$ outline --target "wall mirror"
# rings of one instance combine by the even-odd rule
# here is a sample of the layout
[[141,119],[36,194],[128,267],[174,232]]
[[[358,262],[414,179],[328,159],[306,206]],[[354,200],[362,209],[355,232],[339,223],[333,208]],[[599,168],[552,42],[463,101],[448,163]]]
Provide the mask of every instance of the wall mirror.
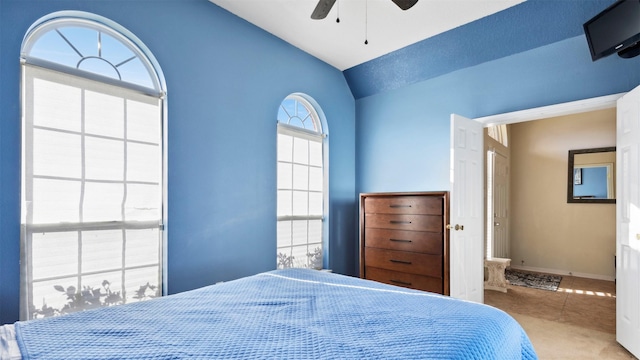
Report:
[[616,191],[615,187],[616,181],[615,177],[616,167],[616,147],[605,147],[603,148],[598,148],[574,150],[569,150],[568,161],[568,175],[567,198],[567,203],[615,203],[615,197]]

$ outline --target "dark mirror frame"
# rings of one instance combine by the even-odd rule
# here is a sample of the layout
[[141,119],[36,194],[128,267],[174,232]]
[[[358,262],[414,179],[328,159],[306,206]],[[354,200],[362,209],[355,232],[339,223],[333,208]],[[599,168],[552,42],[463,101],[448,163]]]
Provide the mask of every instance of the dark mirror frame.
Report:
[[[574,179],[574,155],[579,154],[595,153],[608,152],[615,152],[617,147],[604,147],[602,148],[598,148],[575,150],[569,150],[568,159],[568,172],[567,195],[567,203],[604,203],[615,204],[617,199],[574,199],[573,193]],[[617,188],[616,193],[617,195]]]

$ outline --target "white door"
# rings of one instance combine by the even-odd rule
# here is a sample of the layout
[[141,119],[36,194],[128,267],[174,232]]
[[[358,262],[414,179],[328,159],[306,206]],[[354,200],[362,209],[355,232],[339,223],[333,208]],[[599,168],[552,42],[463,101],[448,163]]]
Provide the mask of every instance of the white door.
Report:
[[640,162],[639,150],[640,146],[640,86],[619,99],[617,103],[617,146],[616,165],[617,169],[616,202],[617,235],[616,240],[617,269],[616,274],[616,329],[617,341],[635,356],[640,358],[640,212],[640,178],[639,174]]
[[495,152],[494,162],[492,198],[493,204],[493,249],[492,256],[500,258],[509,258],[508,223],[508,162],[506,157],[498,152]]
[[484,256],[483,252],[484,240],[483,175],[483,124],[457,115],[451,114],[451,141],[450,178],[451,182],[450,195],[450,272],[450,295],[453,297],[482,303],[484,296],[483,288],[484,278]]

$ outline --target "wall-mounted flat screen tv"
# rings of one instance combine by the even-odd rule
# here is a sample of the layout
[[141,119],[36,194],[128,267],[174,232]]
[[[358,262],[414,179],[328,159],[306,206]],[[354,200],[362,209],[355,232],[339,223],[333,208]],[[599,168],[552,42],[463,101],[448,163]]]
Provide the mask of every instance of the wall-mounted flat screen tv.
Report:
[[640,46],[638,43],[640,40],[640,0],[619,0],[584,24],[584,30],[590,50],[592,59],[594,61],[617,52],[621,57],[627,58],[640,54]]

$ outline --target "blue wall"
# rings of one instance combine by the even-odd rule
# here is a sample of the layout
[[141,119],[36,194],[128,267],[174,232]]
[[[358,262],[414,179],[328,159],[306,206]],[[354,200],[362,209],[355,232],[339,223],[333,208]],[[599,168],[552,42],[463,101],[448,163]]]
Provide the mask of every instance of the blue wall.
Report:
[[29,26],[48,13],[64,10],[87,11],[113,20],[135,34],[152,52],[162,68],[168,86],[168,290],[174,293],[275,268],[276,234],[276,117],[279,104],[289,93],[300,92],[309,95],[320,105],[327,119],[329,129],[330,167],[330,267],[338,273],[355,274],[357,267],[355,168],[355,101],[341,72],[261,30],[205,0],[136,0],[50,1],[0,0],[0,9],[0,219],[0,323],[17,321],[19,290],[20,155],[20,77],[19,54],[22,39]]
[[573,196],[592,196],[597,199],[607,199],[607,168],[603,166],[604,167],[588,167],[582,168],[582,184],[574,184]]
[[614,0],[569,1],[529,0],[521,4],[346,70],[345,76],[356,98],[357,130],[357,192],[443,190],[449,190],[450,114],[455,113],[471,118],[480,117],[628,91],[640,83],[640,58],[625,60],[614,55],[592,63],[581,25],[611,4]]
[[346,70],[345,76],[356,99],[387,91],[398,89],[436,77],[456,70],[477,65],[540,47],[583,34],[582,24],[614,2],[614,0],[528,0],[520,4],[468,24],[419,42],[373,60]]
[[393,191],[449,190],[449,136],[450,114],[455,113],[471,118],[481,117],[628,91],[640,84],[640,58],[622,59],[614,55],[596,62],[591,61],[587,44],[584,35],[580,35],[513,55],[455,71],[398,89],[358,99],[356,103],[358,144],[357,187],[358,192]]

